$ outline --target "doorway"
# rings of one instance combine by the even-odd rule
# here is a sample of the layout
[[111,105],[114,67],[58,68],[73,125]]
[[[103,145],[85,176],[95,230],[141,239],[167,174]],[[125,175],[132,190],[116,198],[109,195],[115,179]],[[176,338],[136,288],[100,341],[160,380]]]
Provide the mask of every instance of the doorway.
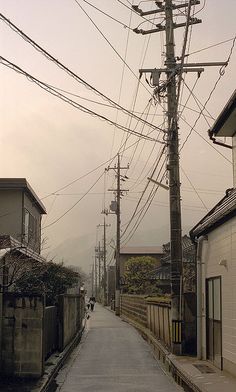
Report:
[[222,314],[221,308],[222,304],[221,283],[221,277],[215,277],[206,280],[206,312],[207,346],[207,358],[218,368],[222,370]]

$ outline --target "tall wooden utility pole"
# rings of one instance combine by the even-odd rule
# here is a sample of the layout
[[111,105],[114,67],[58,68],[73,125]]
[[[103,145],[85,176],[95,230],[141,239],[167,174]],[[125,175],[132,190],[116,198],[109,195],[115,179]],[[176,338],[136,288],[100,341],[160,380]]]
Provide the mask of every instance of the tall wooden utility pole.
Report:
[[106,228],[110,226],[110,224],[106,224],[106,220],[105,216],[107,213],[106,209],[101,212],[104,214],[104,223],[102,224],[100,224],[96,227],[103,227],[103,292],[104,302],[104,306],[107,306],[107,276],[106,257]]
[[[179,144],[178,129],[177,108],[176,85],[176,78],[171,78],[169,83],[167,83],[167,107],[168,129],[168,159],[169,181],[169,193],[170,215],[170,230],[171,278],[171,310],[172,328],[178,329],[181,334],[181,321],[183,320],[181,298],[182,300],[182,286],[181,282],[182,278],[182,239],[181,216],[180,193],[179,159]],[[171,71],[176,68],[173,20],[172,0],[166,0],[165,14],[166,18],[166,27],[165,31],[166,39],[166,75],[168,80]],[[177,354],[181,354],[181,346],[180,342],[176,342],[176,336],[174,342],[172,338],[172,350]]]
[[109,191],[112,191],[116,193],[116,202],[115,213],[117,217],[116,239],[116,282],[115,303],[115,312],[118,317],[120,314],[120,226],[121,220],[120,213],[121,215],[120,207],[120,203],[122,192],[127,191],[129,190],[127,190],[121,189],[120,183],[121,179],[121,170],[125,169],[129,169],[129,166],[125,167],[121,167],[120,164],[120,156],[118,153],[117,158],[117,166],[113,167],[110,167],[106,170],[115,170],[117,179],[117,189],[109,189]]
[[120,201],[121,197],[120,182],[120,156],[118,153],[117,162],[117,199],[116,197],[117,204],[116,208],[117,208],[116,212],[117,220],[116,242],[116,286],[115,303],[115,307],[116,315],[120,316],[120,222],[121,224],[120,215]]
[[[199,1],[190,0],[189,4],[187,3],[174,5],[172,0],[165,0],[164,3],[155,2],[158,8],[156,11],[149,11],[152,13],[157,13],[161,12],[165,14],[165,26],[156,27],[157,29],[146,31],[136,29],[136,33],[147,34],[165,30],[166,44],[166,55],[165,68],[161,70],[141,70],[141,73],[151,72],[153,81],[156,86],[158,93],[159,81],[162,72],[166,74],[166,84],[165,88],[167,99],[167,121],[168,125],[167,134],[167,140],[168,158],[167,169],[169,173],[169,193],[170,215],[170,245],[171,267],[171,311],[172,333],[172,352],[178,354],[182,354],[182,322],[183,318],[182,313],[182,240],[181,217],[180,188],[179,163],[179,149],[177,99],[176,85],[178,72],[175,55],[174,28],[186,26],[186,22],[178,25],[173,20],[173,9],[186,7],[192,4],[198,4]],[[199,23],[201,20],[196,19],[187,22],[191,24]],[[139,10],[140,14],[144,15],[146,13]]]
[[97,277],[98,279],[97,272],[97,256],[95,251],[94,266],[95,282],[95,296],[97,300],[98,292],[98,284]]
[[92,264],[91,267],[91,295],[94,296],[94,264]]
[[100,302],[101,288],[101,249],[100,242],[99,240],[98,249],[98,292],[99,300]]
[[[158,32],[165,31],[166,43],[166,53],[165,68],[159,69],[144,69],[140,70],[140,76],[144,73],[151,73],[152,78],[152,82],[155,87],[154,93],[161,99],[166,93],[167,101],[167,142],[168,156],[167,169],[169,173],[169,191],[170,213],[170,247],[171,269],[171,308],[172,352],[176,354],[181,354],[182,350],[182,342],[183,334],[182,329],[183,321],[182,268],[182,245],[181,222],[180,184],[179,165],[179,147],[178,124],[178,105],[182,73],[195,72],[200,76],[203,71],[205,66],[225,66],[226,62],[190,63],[184,63],[185,57],[185,52],[188,36],[188,29],[190,25],[201,23],[201,20],[191,16],[191,7],[200,4],[200,0],[187,0],[189,2],[177,3],[173,0],[165,0],[161,2],[155,1],[157,8],[158,9],[144,12],[137,6],[131,6],[142,16],[161,13],[165,14],[165,25],[156,25],[156,28],[150,30],[134,29],[135,33],[144,35]],[[185,27],[185,31],[181,57],[179,63],[176,62],[174,36],[174,29],[181,27]],[[186,17],[185,23],[175,23],[173,16],[173,12],[182,8],[186,10],[181,14]],[[163,72],[166,76],[166,79],[160,83]]]
[[104,225],[103,223],[104,228],[103,247],[103,288],[104,306],[107,306],[107,275],[106,258],[106,226],[105,215],[104,217]]

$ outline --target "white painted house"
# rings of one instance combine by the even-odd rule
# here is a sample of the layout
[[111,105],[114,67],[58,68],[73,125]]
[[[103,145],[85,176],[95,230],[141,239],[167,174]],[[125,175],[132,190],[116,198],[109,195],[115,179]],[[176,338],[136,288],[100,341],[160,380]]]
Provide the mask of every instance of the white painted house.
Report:
[[234,188],[227,190],[224,198],[191,230],[190,235],[197,245],[197,280],[198,294],[197,329],[198,333],[197,338],[198,359],[207,359],[213,363],[216,367],[229,372],[236,376],[236,90],[210,130],[211,139],[218,143],[216,138],[221,137],[232,137]]

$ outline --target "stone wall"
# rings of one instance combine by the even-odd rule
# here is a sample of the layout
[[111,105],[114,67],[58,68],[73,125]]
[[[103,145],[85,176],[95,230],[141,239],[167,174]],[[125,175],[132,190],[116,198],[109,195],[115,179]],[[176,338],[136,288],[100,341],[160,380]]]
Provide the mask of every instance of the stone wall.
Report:
[[44,307],[44,300],[42,296],[32,297],[27,297],[10,293],[4,294],[3,308],[2,331],[2,362],[1,373],[8,375],[14,375],[22,377],[39,377],[42,375],[44,367],[43,344],[43,329]]

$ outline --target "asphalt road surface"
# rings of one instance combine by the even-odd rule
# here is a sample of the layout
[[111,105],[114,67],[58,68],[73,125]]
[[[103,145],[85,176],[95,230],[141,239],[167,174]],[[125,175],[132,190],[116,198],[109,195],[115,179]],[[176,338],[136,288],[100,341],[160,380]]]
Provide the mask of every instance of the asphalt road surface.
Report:
[[117,317],[110,311],[97,304],[96,303],[95,309],[87,323],[86,331],[79,346],[74,351],[69,360],[59,373],[55,381],[55,390],[58,392],[164,392],[172,392],[183,391],[172,379],[169,375],[166,375],[153,355],[150,347],[143,339],[134,328]]

